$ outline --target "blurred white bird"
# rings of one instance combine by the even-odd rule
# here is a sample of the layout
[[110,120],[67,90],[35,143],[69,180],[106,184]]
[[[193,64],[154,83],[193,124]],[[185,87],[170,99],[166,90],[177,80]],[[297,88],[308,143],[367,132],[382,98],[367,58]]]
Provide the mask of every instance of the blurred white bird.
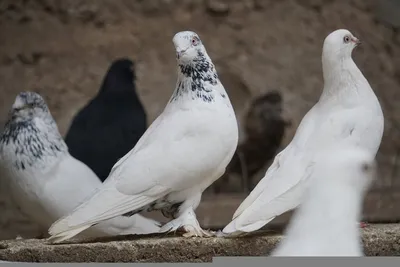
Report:
[[291,143],[277,155],[263,178],[249,195],[241,204],[234,214],[233,219],[223,230],[224,235],[238,235],[258,230],[279,215],[295,208],[300,204],[301,198],[306,188],[308,176],[312,169],[312,162],[317,152],[327,146],[344,141],[368,150],[371,155],[375,156],[380,145],[384,127],[384,120],[382,110],[378,100],[367,81],[352,59],[351,55],[354,48],[361,42],[347,30],[341,29],[333,32],[327,36],[324,42],[322,56],[322,61],[324,84],[323,92],[319,100],[305,116],[302,120]]
[[[45,102],[41,96],[33,92],[22,92],[16,98],[9,115],[9,119],[0,138],[0,166],[5,184],[10,188],[11,196],[24,213],[34,222],[40,225],[46,233],[53,222],[69,213],[92,194],[102,183],[90,168],[70,155],[68,149],[59,132],[56,124]],[[140,215],[129,217],[119,217],[99,224],[89,231],[82,233],[84,237],[96,237],[123,234],[143,234],[159,232],[159,222],[145,218]]]
[[285,236],[276,249],[272,252],[271,256],[363,256],[363,251],[360,230],[357,224],[360,220],[364,197],[376,173],[376,166],[373,157],[370,152],[356,147],[346,146],[325,150],[316,160],[312,173],[309,178],[312,182],[304,195],[304,199],[294,214],[285,232]]
[[133,214],[142,211],[161,210],[164,216],[174,219],[163,226],[159,232],[173,231],[182,228],[186,232],[183,236],[210,236],[211,232],[201,229],[194,212],[200,202],[203,191],[223,174],[235,151],[238,141],[238,128],[234,111],[227,94],[218,77],[214,66],[197,34],[189,31],[176,33],[173,39],[178,65],[178,78],[176,88],[165,109],[150,126],[133,149],[115,164],[100,190],[69,215],[54,223],[49,232],[52,236],[50,241],[60,242],[101,221],[126,213]]

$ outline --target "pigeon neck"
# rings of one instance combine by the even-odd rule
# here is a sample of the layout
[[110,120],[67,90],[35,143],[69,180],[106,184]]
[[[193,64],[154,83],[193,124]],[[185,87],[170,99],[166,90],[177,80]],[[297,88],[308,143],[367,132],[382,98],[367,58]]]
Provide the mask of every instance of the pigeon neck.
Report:
[[333,97],[337,98],[343,95],[340,101],[352,99],[348,97],[352,95],[359,97],[369,96],[372,91],[367,89],[370,88],[369,84],[351,57],[338,59],[336,57],[334,60],[327,57],[323,57],[322,64],[323,69],[324,87],[321,99],[324,99]]
[[[109,109],[115,108],[120,109],[127,106],[140,106],[141,104],[139,97],[136,92],[134,87],[132,85],[126,86],[122,91],[121,87],[120,90],[114,91],[110,88],[112,90],[107,90],[101,91],[100,89],[99,93],[88,103],[90,104],[94,102],[97,103],[101,103]],[[108,112],[110,110],[103,110],[104,112]]]
[[123,96],[127,94],[130,94],[135,91],[135,78],[132,73],[131,75],[130,73],[126,74],[111,74],[109,73],[104,79],[101,85],[101,87],[97,95],[98,96],[107,95],[107,97],[119,96]]
[[37,168],[41,166],[44,168],[48,168],[53,162],[58,161],[59,156],[68,153],[68,148],[59,132],[56,124],[53,119],[42,119],[34,118],[30,120],[16,121],[9,121],[6,125],[0,140],[0,148],[2,155],[11,149],[15,155],[10,158],[15,168],[22,171],[31,168]]
[[326,179],[317,180],[312,182],[314,187],[309,190],[303,203],[296,212],[292,218],[292,222],[288,229],[287,235],[300,242],[308,241],[316,246],[326,244],[329,246],[334,246],[341,247],[345,246],[351,249],[357,250],[359,246],[359,226],[362,204],[364,193],[358,188],[349,184],[340,184],[340,181],[331,183]]
[[226,94],[222,86],[218,86],[220,83],[216,70],[209,56],[204,52],[199,51],[197,57],[189,63],[179,63],[178,68],[178,79],[176,88],[170,102],[174,101],[181,98],[188,97],[194,100],[199,99],[208,103],[215,101],[215,93],[213,89],[220,91],[223,90],[224,92],[219,92],[222,94]]

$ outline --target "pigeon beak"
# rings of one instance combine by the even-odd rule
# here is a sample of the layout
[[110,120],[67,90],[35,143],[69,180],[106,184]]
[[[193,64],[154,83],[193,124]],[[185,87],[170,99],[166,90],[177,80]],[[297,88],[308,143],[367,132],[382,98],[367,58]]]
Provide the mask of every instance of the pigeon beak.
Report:
[[177,59],[180,59],[184,53],[185,53],[187,49],[177,49],[176,51],[176,55]]
[[23,105],[25,106],[16,107],[12,108],[12,112],[15,113],[29,108],[28,107],[27,105]]
[[12,110],[17,111],[21,110],[26,108],[27,106],[22,98],[18,96],[15,101],[13,105],[12,106]]
[[130,68],[131,72],[133,76],[133,80],[136,80],[136,72],[135,65],[132,65]]
[[360,45],[361,43],[361,42],[358,38],[354,37],[352,39],[353,44],[354,42],[356,47]]

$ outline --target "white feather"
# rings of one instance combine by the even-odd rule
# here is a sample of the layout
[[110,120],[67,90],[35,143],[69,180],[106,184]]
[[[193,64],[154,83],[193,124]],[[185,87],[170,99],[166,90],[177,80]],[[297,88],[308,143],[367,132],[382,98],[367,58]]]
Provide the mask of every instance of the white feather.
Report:
[[234,214],[233,219],[222,231],[226,234],[236,235],[257,230],[284,212],[294,209],[300,204],[301,198],[308,184],[308,176],[312,169],[316,153],[327,146],[345,141],[365,149],[375,156],[382,140],[384,121],[382,110],[376,97],[368,82],[352,60],[351,53],[354,47],[351,43],[343,43],[345,35],[356,39],[348,30],[336,30],[325,39],[322,57],[324,80],[324,86],[322,94],[319,100],[303,118],[290,144],[276,156],[274,161],[262,179],[250,194],[242,203]]
[[[90,199],[78,207],[74,212],[54,223],[49,232],[53,235],[65,235],[78,228],[89,226],[124,213],[144,209],[149,205],[154,205],[158,209],[162,209],[166,205],[183,202],[179,208],[177,221],[171,224],[175,226],[190,226],[192,232],[202,233],[193,212],[199,204],[202,192],[224,173],[226,167],[232,157],[238,143],[238,128],[235,115],[229,99],[223,86],[217,78],[214,67],[203,46],[199,45],[192,47],[192,38],[199,38],[194,32],[182,32],[175,35],[174,40],[175,47],[179,55],[178,64],[187,67],[193,66],[192,58],[197,56],[199,50],[205,57],[204,67],[209,69],[204,73],[199,69],[197,74],[208,78],[214,82],[199,81],[195,82],[194,78],[186,77],[183,69],[178,69],[178,83],[173,95],[164,110],[143,135],[134,148],[115,164],[103,185]],[[204,86],[204,90],[191,90],[196,86]],[[202,93],[211,98],[212,102],[203,97]]]
[[[5,179],[10,188],[11,195],[24,214],[28,215],[31,220],[38,223],[45,232],[57,219],[70,213],[80,204],[93,194],[102,183],[92,170],[69,154],[66,146],[51,115],[40,96],[33,93],[21,93],[22,96],[18,96],[13,107],[14,119],[10,119],[0,139],[0,165]],[[103,236],[123,234],[142,234],[158,232],[159,228],[159,223],[153,220],[145,218],[140,215],[129,217],[120,217],[99,224],[90,231],[81,234],[84,236]],[[29,109],[29,105],[36,102],[41,103],[44,107]],[[20,112],[15,110],[21,108]]]
[[271,256],[363,256],[359,225],[364,195],[371,184],[376,168],[373,157],[369,151],[354,147],[350,145],[329,149],[320,154],[316,161],[314,170],[309,178],[312,182],[305,194],[303,202],[295,212],[285,232],[285,236],[276,249],[272,252]]

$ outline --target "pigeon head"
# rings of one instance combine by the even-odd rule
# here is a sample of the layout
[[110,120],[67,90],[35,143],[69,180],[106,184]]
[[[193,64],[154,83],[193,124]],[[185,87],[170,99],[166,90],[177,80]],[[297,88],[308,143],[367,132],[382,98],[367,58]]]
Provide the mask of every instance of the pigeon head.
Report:
[[333,57],[336,59],[342,59],[351,58],[351,54],[354,48],[361,44],[358,38],[357,38],[349,31],[345,29],[339,29],[329,34],[325,39],[323,46],[323,57]]
[[134,80],[136,80],[136,76],[134,72],[134,62],[129,59],[125,58],[121,58],[114,61],[109,68],[103,82],[100,92],[107,92],[126,91],[130,91],[134,90],[133,85]]
[[282,96],[280,92],[276,90],[274,90],[266,93],[260,97],[255,100],[254,104],[256,105],[260,105],[264,103],[278,104],[282,103]]
[[0,137],[0,153],[2,151],[5,160],[12,164],[18,171],[25,171],[29,168],[48,168],[51,162],[57,161],[57,155],[67,153],[68,149],[49,110],[45,101],[39,94],[32,92],[20,92],[17,96],[10,110],[9,117],[4,130]]
[[110,67],[108,71],[109,74],[113,75],[121,73],[124,76],[128,77],[132,80],[134,80],[136,78],[134,72],[134,63],[132,60],[125,58],[122,58],[115,60]]
[[265,127],[269,127],[269,124],[264,123],[274,118],[275,119],[281,119],[282,111],[282,97],[280,92],[274,90],[267,93],[255,99],[252,103],[248,114],[254,116],[260,120],[258,120],[261,125],[260,125],[259,129],[261,129]]
[[28,120],[34,118],[32,117],[37,117],[48,118],[49,114],[49,111],[45,101],[40,95],[34,92],[20,92],[17,96],[12,106],[11,111],[12,119],[21,120]]
[[173,38],[173,42],[176,50],[177,63],[178,67],[178,75],[177,86],[171,99],[170,102],[174,101],[182,95],[189,95],[190,99],[201,99],[205,102],[210,103],[214,102],[214,94],[213,89],[220,91],[221,96],[225,99],[226,95],[225,90],[219,81],[216,69],[211,59],[208,55],[199,37],[195,32],[188,31],[177,32]]
[[189,31],[183,31],[178,33],[173,37],[173,41],[176,51],[176,57],[178,62],[182,64],[187,64],[195,60],[200,57],[206,53],[205,49],[199,37],[195,32]]

